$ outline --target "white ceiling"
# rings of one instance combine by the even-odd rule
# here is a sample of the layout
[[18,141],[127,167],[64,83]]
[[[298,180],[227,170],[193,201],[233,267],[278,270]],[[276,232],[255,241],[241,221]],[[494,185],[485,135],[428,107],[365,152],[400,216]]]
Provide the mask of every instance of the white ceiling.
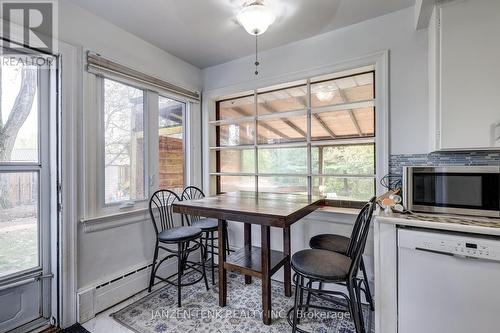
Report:
[[[96,14],[129,32],[178,57],[200,68],[205,68],[254,53],[255,41],[237,22],[235,16],[246,0],[67,0]],[[277,19],[265,34],[259,37],[259,48],[265,50],[346,26],[414,5],[414,0],[264,0],[277,13]]]

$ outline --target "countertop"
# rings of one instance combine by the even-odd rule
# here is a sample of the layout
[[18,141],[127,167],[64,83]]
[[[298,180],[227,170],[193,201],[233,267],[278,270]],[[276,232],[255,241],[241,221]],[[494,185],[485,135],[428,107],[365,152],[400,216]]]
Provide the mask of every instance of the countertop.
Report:
[[394,213],[389,215],[382,212],[380,212],[375,215],[375,220],[379,223],[386,223],[400,225],[436,229],[470,233],[488,235],[500,236],[500,219],[494,218],[472,217],[467,216],[432,214],[417,213],[411,214],[404,214]]

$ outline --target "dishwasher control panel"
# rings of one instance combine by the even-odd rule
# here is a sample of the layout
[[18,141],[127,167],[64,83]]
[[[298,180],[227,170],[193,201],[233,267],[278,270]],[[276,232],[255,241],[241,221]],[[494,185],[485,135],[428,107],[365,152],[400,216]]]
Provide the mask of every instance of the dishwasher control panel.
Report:
[[500,260],[500,245],[499,241],[477,237],[473,237],[435,232],[426,232],[415,231],[411,233],[411,238],[407,233],[401,232],[398,233],[398,241],[400,247],[406,247],[412,249],[416,249],[432,251],[453,255],[496,260]]

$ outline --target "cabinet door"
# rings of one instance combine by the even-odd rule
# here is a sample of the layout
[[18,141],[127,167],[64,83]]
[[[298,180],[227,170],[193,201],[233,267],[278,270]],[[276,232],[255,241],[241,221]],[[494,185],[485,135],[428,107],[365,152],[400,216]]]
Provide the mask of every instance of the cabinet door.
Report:
[[440,13],[440,90],[441,94],[440,116],[440,149],[469,149],[500,148],[500,105],[499,101],[500,89],[500,0],[457,0],[441,6]]

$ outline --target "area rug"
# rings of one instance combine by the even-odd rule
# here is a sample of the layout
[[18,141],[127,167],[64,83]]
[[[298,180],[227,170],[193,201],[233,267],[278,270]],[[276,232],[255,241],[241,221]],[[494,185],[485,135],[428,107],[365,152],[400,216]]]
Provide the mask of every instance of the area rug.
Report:
[[[218,287],[210,285],[210,290],[206,291],[204,284],[200,283],[182,289],[182,307],[178,309],[176,305],[177,297],[176,288],[169,285],[152,293],[111,315],[118,322],[133,331],[141,333],[161,333],[222,332],[235,333],[246,332],[250,333],[257,332],[275,333],[292,331],[285,317],[289,309],[293,306],[294,297],[288,298],[284,296],[284,286],[281,282],[272,281],[272,323],[269,327],[262,323],[261,310],[261,281],[255,278],[252,284],[244,285],[244,276],[228,273],[228,291],[227,306],[223,308],[218,307]],[[316,333],[355,333],[354,325],[350,318],[349,314],[340,312],[325,312],[318,310],[304,315],[299,327],[308,331]],[[374,332],[373,325],[373,316],[367,305],[363,308],[365,323],[368,332]],[[332,303],[312,297],[312,304],[332,307]],[[193,273],[188,279],[196,278]],[[341,308],[340,304],[335,306]]]

